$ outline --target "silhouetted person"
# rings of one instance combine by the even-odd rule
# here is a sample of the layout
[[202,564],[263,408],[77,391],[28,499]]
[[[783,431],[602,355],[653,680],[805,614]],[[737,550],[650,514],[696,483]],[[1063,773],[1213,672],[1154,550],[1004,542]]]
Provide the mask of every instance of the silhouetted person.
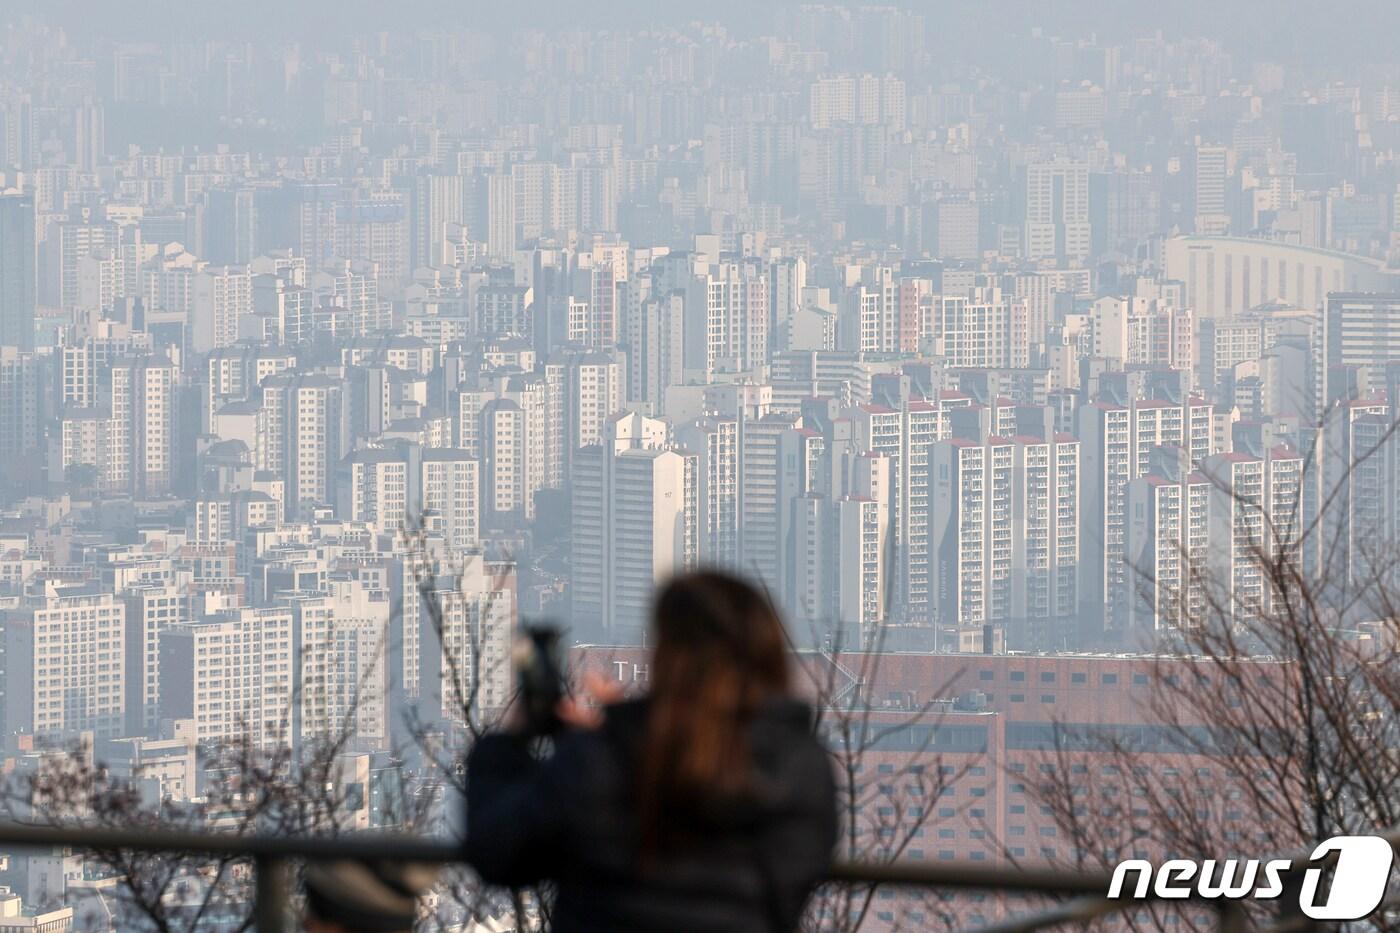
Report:
[[556,931],[788,931],[796,927],[809,892],[827,871],[836,835],[835,793],[830,760],[812,732],[811,709],[791,694],[788,652],[780,621],[768,601],[749,585],[720,573],[699,573],[677,578],[661,592],[654,608],[650,690],[645,698],[608,705],[599,724],[579,706],[565,703],[560,716],[578,726],[559,735],[552,758],[535,760],[524,737],[508,731],[483,738],[471,752],[468,769],[468,859],[487,882],[516,886],[550,879],[558,883],[552,923]]

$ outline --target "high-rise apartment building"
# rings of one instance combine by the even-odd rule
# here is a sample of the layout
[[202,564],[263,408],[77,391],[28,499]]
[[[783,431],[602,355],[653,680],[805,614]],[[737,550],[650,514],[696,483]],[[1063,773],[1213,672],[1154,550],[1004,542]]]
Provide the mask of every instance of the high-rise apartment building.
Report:
[[204,352],[215,348],[232,346],[239,338],[240,322],[253,313],[253,276],[247,267],[206,267],[194,276],[190,328],[192,345],[197,351]]
[[204,241],[203,256],[215,265],[243,265],[251,262],[256,254],[257,242],[255,191],[249,186],[215,188],[206,192],[203,217]]
[[419,609],[414,617],[406,618],[404,624],[417,623],[417,636],[404,629],[405,665],[417,656],[418,670],[404,674],[409,683],[416,685],[421,714],[430,721],[441,719],[460,725],[473,718],[498,716],[515,694],[510,655],[517,631],[519,612],[516,571],[513,565],[488,562],[478,553],[443,553],[460,572],[454,577],[435,580],[432,587],[439,605],[437,616]]
[[879,643],[891,616],[891,586],[894,582],[890,560],[892,528],[891,515],[891,463],[888,457],[874,453],[864,453],[851,462],[851,491],[836,499],[829,526],[834,539],[831,556],[822,571],[834,574],[834,609],[839,628],[833,635],[832,649],[862,650]]
[[[747,574],[775,589],[781,579],[780,564],[781,551],[779,481],[780,477],[779,448],[780,438],[790,429],[801,426],[801,418],[795,415],[769,412],[766,403],[755,407],[745,407],[738,417],[739,472],[740,548],[742,566]],[[725,407],[718,409],[726,414],[732,409]]]
[[1212,497],[1210,515],[1212,546],[1210,552],[1212,600],[1232,624],[1248,625],[1265,613],[1270,605],[1270,585],[1265,578],[1272,552],[1269,529],[1270,502],[1267,461],[1242,453],[1222,453],[1209,458],[1202,467],[1202,471],[1212,482]]
[[287,508],[292,514],[305,515],[316,505],[332,505],[336,469],[350,448],[348,408],[343,381],[324,373],[274,375],[264,380],[262,386],[262,407],[266,414],[264,438],[268,468],[280,474],[286,484]]
[[[644,297],[633,306],[629,304],[627,320],[628,401],[646,405],[654,415],[665,414],[667,388],[684,383],[684,343],[685,295],[679,291],[664,295]],[[629,290],[629,298],[640,290],[633,285]]]
[[611,637],[637,638],[643,631],[655,586],[673,574],[695,566],[698,556],[700,521],[697,498],[697,456],[669,447],[667,423],[633,414],[616,416],[609,425],[605,444],[579,450],[575,461],[572,510],[572,553],[580,568],[572,593],[575,624],[596,626]]
[[101,738],[116,738],[126,730],[127,674],[127,624],[125,603],[112,594],[90,586],[62,587],[50,584],[42,594],[26,599],[13,608],[0,610],[0,637],[4,643],[3,710],[6,736],[24,732],[51,742],[71,742],[88,730]]
[[981,256],[980,225],[980,204],[970,196],[940,198],[934,205],[935,219],[935,236],[931,252],[941,260],[973,260]]
[[619,284],[625,289],[625,279],[619,279],[618,264],[605,252],[583,254],[573,273],[573,293],[571,297],[567,333],[568,342],[592,349],[609,350],[616,345],[621,336],[622,321],[619,312]]
[[1192,371],[1196,352],[1192,314],[1188,309],[1179,308],[1168,301],[1132,296],[1128,297],[1108,296],[1094,301],[1090,315],[1093,355],[1111,361],[1119,368],[1130,366],[1153,367]]
[[1265,323],[1255,317],[1229,320],[1209,320],[1201,322],[1197,339],[1197,379],[1201,390],[1220,396],[1233,383],[1236,367],[1252,363],[1264,356],[1266,333]]
[[1079,470],[1079,441],[1071,435],[1053,433],[1045,438],[1023,435],[1010,437],[1013,472],[1012,503],[1012,552],[1008,644],[1022,644],[1038,649],[1067,644],[1072,633],[1067,624],[1078,612],[1078,580],[1080,553]]
[[1152,457],[1156,448],[1166,446],[1180,448],[1187,457],[1189,463],[1198,465],[1213,453],[1213,415],[1211,406],[1200,397],[1193,397],[1180,404],[1161,399],[1142,399],[1131,401],[1131,438],[1133,458],[1133,477],[1144,475],[1150,470]]
[[934,556],[934,611],[941,630],[961,632],[980,629],[988,621],[1010,619],[1013,555],[1014,446],[1003,438],[989,438],[985,444],[961,437],[941,441],[933,447],[931,470]]
[[1386,363],[1400,358],[1400,294],[1340,292],[1327,293],[1324,318],[1325,397],[1319,401],[1324,405],[1349,397],[1345,385],[1345,375],[1348,368],[1360,368],[1370,371],[1379,383]]
[[167,358],[146,355],[120,358],[111,366],[111,425],[108,432],[109,447],[105,485],[108,490],[126,492],[136,496],[157,496],[165,494],[171,487],[175,454],[175,389],[178,369]]
[[216,350],[210,353],[205,361],[205,383],[208,399],[207,417],[211,419],[221,406],[227,402],[248,400],[254,397],[263,379],[295,368],[298,360],[294,353],[251,342]]
[[1080,564],[1079,593],[1084,626],[1115,628],[1125,623],[1127,607],[1122,601],[1127,592],[1125,555],[1126,486],[1135,474],[1132,447],[1132,413],[1127,407],[1096,401],[1078,411],[1078,435],[1081,446],[1080,493],[1081,535],[1083,554]]
[[1394,435],[1393,404],[1379,398],[1335,402],[1321,431],[1314,462],[1309,465],[1308,494],[1304,502],[1308,522],[1321,510],[1321,535],[1312,534],[1316,563],[1311,565],[1344,606],[1372,588],[1391,562],[1384,552],[1391,539],[1395,510],[1394,470],[1396,443]]
[[160,638],[166,628],[187,620],[189,600],[172,584],[158,580],[126,587],[118,594],[125,604],[126,622],[126,669],[127,687],[126,710],[126,733],[132,735],[157,732],[161,715],[160,700]]
[[932,344],[950,368],[1028,368],[1030,361],[1030,335],[1027,303],[1005,296],[998,287],[979,288],[966,295],[945,295],[933,298]]
[[487,494],[485,503],[487,515],[492,517],[516,513],[526,516],[534,514],[534,493],[540,488],[531,481],[538,469],[528,413],[515,399],[497,398],[489,401],[483,406],[480,417],[482,458]]
[[687,344],[696,343],[705,347],[705,372],[726,371],[745,371],[766,362],[768,357],[770,316],[767,274],[760,264],[749,261],[725,261],[709,265],[704,279],[705,299],[702,307],[686,306]]
[[[900,352],[903,332],[901,311],[906,310],[899,300],[899,282],[893,267],[869,265],[858,268],[858,278],[841,291],[839,345],[841,349],[853,352],[876,353]],[[915,318],[910,321],[913,341],[910,351],[917,349],[920,322]]]
[[412,197],[411,201],[412,229],[409,260],[413,268],[433,266],[444,261],[443,251],[449,224],[463,224],[467,216],[465,180],[461,175],[421,174],[412,178]]
[[391,322],[390,304],[379,296],[380,269],[372,263],[361,260],[336,259],[323,262],[319,270],[310,275],[307,282],[313,295],[312,326],[334,337],[364,337],[387,330]]
[[488,176],[485,183],[486,219],[485,238],[489,255],[496,259],[507,260],[513,258],[516,242],[516,217],[514,197],[514,187],[511,177],[506,174],[493,174]]
[[310,289],[305,286],[303,270],[284,270],[281,274],[257,273],[253,276],[252,306],[255,322],[248,326],[264,340],[296,344],[312,338],[314,296]]
[[[870,452],[888,457],[890,472],[890,519],[893,523],[891,571],[891,619],[914,624],[928,624],[933,606],[931,521],[933,517],[931,490],[931,448],[944,434],[945,429],[938,406],[915,393],[907,376],[888,376],[874,392],[877,401],[854,408],[848,413],[854,452]],[[842,483],[840,469],[833,463],[833,496],[847,494],[849,487]],[[833,455],[841,459],[840,450],[833,446]]]
[[739,467],[740,463],[738,443],[739,427],[737,418],[707,415],[676,430],[676,443],[696,458],[697,542],[698,549],[697,560],[701,565],[739,570],[741,566],[740,551]]
[[779,539],[783,547],[780,564],[781,583],[771,591],[792,622],[792,635],[803,643],[836,618],[831,547],[834,516],[832,510],[833,497],[827,437],[814,427],[795,427],[783,433],[779,440]]
[[572,453],[580,448],[603,443],[609,420],[623,410],[625,365],[619,354],[612,352],[592,352],[570,355],[567,360],[566,381],[564,389],[563,410],[560,414],[560,425],[564,432],[562,443],[565,469]]
[[1196,235],[1211,236],[1225,235],[1229,232],[1230,222],[1229,206],[1226,195],[1228,176],[1229,150],[1222,146],[1197,146],[1195,152],[1195,213],[1194,226]]
[[295,592],[286,596],[294,624],[297,693],[293,736],[296,741],[347,734],[351,741],[384,743],[388,738],[388,680],[389,672],[391,603],[385,591],[369,588],[359,580],[331,580],[323,590],[315,592]]
[[52,368],[45,365],[45,361],[31,352],[23,352],[12,346],[0,346],[0,457],[5,463],[15,464],[18,457],[38,450],[45,435],[43,417],[48,413],[45,404],[52,396],[48,388],[52,379]]
[[1033,260],[1054,259],[1082,262],[1088,258],[1091,248],[1091,228],[1089,206],[1089,178],[1087,164],[1073,162],[1032,163],[1027,169],[1026,212],[1024,233],[1026,257]]
[[1173,478],[1156,472],[1133,479],[1127,486],[1126,507],[1125,555],[1132,581],[1127,613],[1130,637],[1149,644],[1156,631],[1199,624],[1206,605],[1203,577],[1208,568],[1211,529],[1210,512],[1213,490],[1207,477],[1197,470]]
[[285,606],[231,608],[164,628],[160,636],[161,706],[163,718],[193,719],[199,743],[247,741],[257,748],[274,747],[292,740],[297,655],[293,611]]
[[480,542],[480,491],[479,462],[457,448],[430,448],[421,451],[421,472],[418,487],[420,495],[419,501],[423,519],[439,532],[449,548],[464,550],[477,547]]
[[[104,252],[115,252],[120,246],[120,235],[117,225],[96,216],[91,208],[75,208],[68,216],[50,224],[44,241],[41,259],[42,273],[39,299],[46,305],[68,307],[75,305],[79,298],[79,264],[83,258]],[[22,200],[11,208],[13,223],[22,224],[25,211]],[[24,253],[22,233],[16,230],[16,246]]]
[[37,264],[34,203],[32,196],[14,191],[0,192],[0,348],[9,347],[22,351],[33,350],[35,343],[36,280]]
[[412,485],[409,477],[418,453],[394,448],[367,448],[352,452],[336,468],[337,515],[347,520],[364,522],[381,534],[399,534],[410,518],[410,493]]

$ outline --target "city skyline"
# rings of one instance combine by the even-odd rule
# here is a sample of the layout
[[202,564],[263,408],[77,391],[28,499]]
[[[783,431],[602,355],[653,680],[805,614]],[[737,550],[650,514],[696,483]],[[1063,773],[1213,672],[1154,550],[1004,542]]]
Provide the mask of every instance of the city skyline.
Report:
[[[296,5],[283,16],[195,3],[110,13],[67,0],[0,18],[0,773],[41,776],[73,748],[157,807],[203,808],[230,784],[229,748],[297,760],[335,749],[323,787],[359,786],[355,827],[408,825],[386,800],[401,793],[444,821],[463,777],[449,766],[510,703],[512,642],[528,623],[554,623],[583,669],[614,653],[639,670],[655,589],[676,573],[718,568],[758,584],[782,613],[800,667],[837,673],[817,704],[918,730],[930,712],[949,717],[950,796],[991,797],[943,828],[948,845],[914,844],[919,860],[1067,858],[1068,845],[1010,838],[1068,834],[1062,814],[1028,812],[997,768],[1034,766],[1059,748],[1063,715],[1146,744],[1159,774],[1215,768],[1211,794],[1238,791],[1209,748],[1161,739],[1162,728],[1198,738],[1235,707],[1185,712],[1175,678],[1220,676],[1203,657],[1290,683],[1303,650],[1278,632],[1298,624],[1369,659],[1393,653],[1400,487],[1400,64],[1378,40],[1398,13],[1372,3],[1364,27],[1309,4],[1146,5],[837,5],[582,8],[538,3],[483,12],[420,1],[395,9]],[[79,893],[18,857],[0,876],[30,907],[74,908]],[[846,857],[894,858],[874,804]],[[1251,818],[1232,803],[1211,830],[1237,842]],[[881,749],[880,767],[923,768],[914,748]],[[927,913],[902,893],[874,928]],[[936,828],[913,798],[904,846]],[[1143,851],[1172,851],[1181,838],[1153,837]],[[963,903],[957,917],[1005,916]]]

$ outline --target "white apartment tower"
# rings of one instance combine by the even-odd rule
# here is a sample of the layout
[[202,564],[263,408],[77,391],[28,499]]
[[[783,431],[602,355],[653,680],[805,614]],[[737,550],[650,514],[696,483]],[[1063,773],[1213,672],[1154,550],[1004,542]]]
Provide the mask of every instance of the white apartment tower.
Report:
[[1125,556],[1132,582],[1127,611],[1129,637],[1149,644],[1155,631],[1199,625],[1207,603],[1203,575],[1207,570],[1210,550],[1212,485],[1202,472],[1192,471],[1178,481],[1155,472],[1130,481],[1126,496]]
[[[931,448],[943,434],[943,423],[938,406],[909,392],[906,378],[901,378],[894,397],[884,398],[889,404],[870,403],[848,411],[855,450],[887,456],[890,464],[890,520],[893,524],[891,620],[916,623],[930,621],[932,608],[931,482],[930,478]],[[834,496],[846,491],[836,467]]]
[[419,684],[429,695],[424,698],[424,710],[440,709],[443,718],[460,724],[475,716],[490,717],[505,709],[515,691],[509,652],[514,641],[518,617],[517,578],[513,565],[483,562],[479,556],[470,557],[461,579],[438,591],[442,610],[440,632],[429,620],[421,635]]
[[1054,259],[1082,262],[1088,258],[1091,250],[1091,231],[1089,207],[1089,176],[1087,164],[1075,162],[1033,163],[1027,167],[1026,219],[1024,232],[1026,256],[1031,260]]
[[294,735],[297,740],[335,740],[347,731],[353,740],[384,742],[388,737],[388,672],[391,604],[384,590],[372,590],[359,580],[333,579],[324,591],[289,594],[287,600],[293,614],[297,665],[297,699]]
[[944,295],[933,298],[932,347],[950,368],[1026,368],[1030,365],[1029,348],[1030,335],[1027,303],[1007,296],[998,287],[980,287],[965,295]]
[[1096,401],[1080,409],[1078,416],[1081,451],[1080,487],[1081,549],[1079,593],[1083,623],[1087,628],[1099,622],[1108,629],[1120,628],[1126,621],[1127,575],[1125,561],[1125,501],[1127,484],[1135,476],[1132,446],[1132,413],[1129,408]]
[[1230,216],[1228,212],[1227,190],[1229,151],[1224,146],[1197,146],[1195,152],[1195,204],[1194,233],[1203,236],[1218,236],[1229,234]]
[[421,497],[421,509],[425,517],[431,517],[438,527],[447,546],[454,549],[474,549],[480,542],[480,504],[479,463],[461,450],[453,448],[430,448],[421,451],[421,477],[418,487]]
[[1079,518],[1079,442],[1074,436],[1061,434],[1047,440],[1019,435],[1011,439],[1013,466],[1011,620],[1024,623],[1034,647],[1048,647],[1056,635],[1046,627],[1048,622],[1073,618],[1078,608]]
[[641,637],[656,585],[675,573],[693,567],[697,563],[699,522],[697,495],[697,456],[670,448],[666,423],[634,414],[616,416],[608,427],[607,444],[580,449],[575,460],[572,509],[573,611],[576,624],[601,627],[610,636]]
[[481,443],[486,496],[485,509],[488,516],[515,513],[528,517],[533,517],[535,487],[530,482],[536,470],[529,420],[523,407],[513,399],[496,398],[486,403],[481,412]]
[[935,616],[943,630],[974,630],[989,622],[1010,619],[1012,607],[1014,484],[1015,446],[1003,438],[992,437],[985,443],[955,437],[935,444],[932,459],[932,505],[935,570],[934,600]]
[[834,564],[829,568],[835,575],[835,605],[845,649],[868,650],[874,646],[882,625],[889,620],[891,520],[891,461],[883,455],[866,453],[853,462],[851,492],[835,501],[834,530],[835,535]]
[[160,678],[159,657],[161,632],[168,627],[186,620],[188,599],[176,586],[159,583],[150,583],[125,588],[120,594],[126,608],[127,734],[153,733],[158,729],[160,713]]
[[48,396],[44,389],[48,374],[41,358],[30,352],[23,352],[12,346],[0,346],[0,458],[10,459],[39,448],[44,434],[42,400]]
[[747,409],[738,417],[740,466],[737,478],[739,489],[741,563],[746,572],[776,591],[781,582],[780,559],[782,542],[780,538],[779,443],[785,432],[801,425],[800,416],[768,412],[766,404]]
[[366,448],[352,452],[338,467],[336,486],[338,516],[346,520],[364,522],[380,534],[399,534],[409,517],[410,473],[411,461],[398,449]]
[[1270,546],[1268,527],[1267,462],[1243,453],[1226,453],[1210,457],[1201,469],[1212,482],[1210,516],[1211,534],[1210,563],[1213,571],[1210,578],[1214,606],[1227,608],[1230,624],[1247,623],[1263,614],[1269,606],[1269,589],[1264,578]]
[[513,259],[516,242],[516,223],[513,182],[510,176],[505,174],[491,174],[486,181],[486,239],[488,252],[492,258],[501,261],[508,261]]
[[0,642],[3,646],[3,708],[5,733],[30,732],[38,738],[58,742],[72,741],[88,730],[100,738],[116,738],[126,730],[127,675],[126,604],[111,593],[99,593],[81,587],[61,588],[51,585],[44,594],[13,609],[0,610]]
[[291,740],[296,665],[293,611],[285,606],[259,608],[241,607],[166,628],[160,639],[161,703],[164,718],[194,719],[199,743],[233,742],[245,739],[258,748],[273,747]]
[[698,560],[702,565],[735,569],[741,569],[740,540],[738,422],[736,418],[707,416],[681,427],[676,433],[677,444],[696,458]]
[[[635,308],[629,307],[627,317],[628,339],[628,398],[630,402],[644,404],[655,415],[664,415],[666,388],[684,383],[684,336],[685,296],[680,291],[658,296],[649,296],[640,301]],[[629,290],[629,295],[636,293],[634,288]]]
[[207,267],[194,275],[190,328],[192,345],[196,352],[206,352],[214,348],[230,346],[239,339],[240,320],[253,314],[253,277],[248,267]]
[[566,449],[570,452],[579,448],[603,443],[609,420],[623,409],[625,366],[617,354],[610,352],[594,352],[575,356],[570,361],[564,419]]
[[122,357],[111,368],[111,423],[108,433],[107,479],[104,484],[110,491],[128,492],[136,496],[158,496],[166,493],[171,485],[174,432],[174,387],[177,368],[168,360],[157,356]]
[[350,446],[349,414],[342,380],[322,374],[271,377],[263,383],[265,408],[270,386],[280,398],[281,423],[274,430],[280,450],[280,460],[288,499],[287,508],[296,514],[306,515],[313,506],[330,504],[335,472]]

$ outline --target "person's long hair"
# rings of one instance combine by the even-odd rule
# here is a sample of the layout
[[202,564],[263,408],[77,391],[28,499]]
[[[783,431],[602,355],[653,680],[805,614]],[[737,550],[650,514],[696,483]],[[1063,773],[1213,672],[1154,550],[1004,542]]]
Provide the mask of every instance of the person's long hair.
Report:
[[654,606],[652,627],[655,640],[651,667],[648,721],[641,753],[640,810],[644,854],[654,854],[684,834],[679,824],[685,814],[696,815],[741,799],[749,792],[752,770],[747,726],[764,699],[789,692],[787,642],[781,622],[770,601],[750,584],[718,572],[697,572],[675,578],[661,591]]

